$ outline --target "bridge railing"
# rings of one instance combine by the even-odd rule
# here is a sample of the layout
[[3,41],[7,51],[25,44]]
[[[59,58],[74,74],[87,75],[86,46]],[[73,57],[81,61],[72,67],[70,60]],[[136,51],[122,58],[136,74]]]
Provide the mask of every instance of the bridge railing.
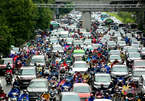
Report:
[[77,9],[82,8],[80,9],[85,8],[143,8],[145,7],[141,4],[33,4],[38,7],[42,7],[57,8],[75,8]]

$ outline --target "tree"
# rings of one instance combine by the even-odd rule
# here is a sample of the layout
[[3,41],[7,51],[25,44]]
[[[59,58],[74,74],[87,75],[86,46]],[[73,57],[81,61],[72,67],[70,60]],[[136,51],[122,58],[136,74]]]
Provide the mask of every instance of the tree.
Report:
[[[53,15],[52,9],[48,8],[38,7],[37,10],[37,22],[36,27],[44,30],[48,28],[50,24],[50,20],[52,19],[52,15]],[[53,0],[36,0],[38,1],[34,0],[35,3],[44,3],[51,4],[55,1]]]
[[[18,46],[24,42],[25,40],[29,40],[32,35],[34,29],[35,21],[33,21],[33,17],[34,17],[33,13],[34,7],[33,9],[33,4],[31,0],[6,0],[7,2],[4,7],[5,9],[5,14],[6,20],[9,22],[7,23],[9,27],[13,29],[12,34],[14,37],[15,41],[15,45]],[[20,41],[22,42],[19,42]]]

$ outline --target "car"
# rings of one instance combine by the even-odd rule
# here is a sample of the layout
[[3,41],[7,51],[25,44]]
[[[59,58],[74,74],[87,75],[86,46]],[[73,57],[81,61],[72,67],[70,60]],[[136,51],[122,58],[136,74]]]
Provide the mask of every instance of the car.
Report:
[[99,89],[97,88],[101,88],[101,85],[104,85],[105,88],[108,88],[112,80],[111,81],[111,77],[110,74],[104,73],[96,73],[95,75],[94,86],[93,84],[94,88]]
[[142,58],[145,59],[145,47],[143,47],[142,49],[141,47],[140,53]]
[[31,60],[30,65],[33,66],[36,64],[37,65],[46,66],[45,59],[44,55],[33,55]]
[[115,78],[120,77],[122,77],[127,78],[129,75],[129,71],[127,66],[125,65],[114,65],[111,69],[111,76]]
[[83,57],[85,55],[85,51],[82,49],[75,49],[73,52],[73,57]]
[[138,52],[129,52],[127,56],[128,58],[127,59],[127,63],[129,67],[131,67],[134,60],[142,59],[141,58],[140,53]]
[[19,86],[22,88],[26,88],[29,84],[31,80],[36,78],[36,70],[34,66],[25,66],[21,67],[21,68],[18,73],[18,77],[21,79],[19,80],[23,83]]
[[134,60],[132,67],[135,68],[145,68],[145,60],[139,59],[141,60]]
[[85,39],[84,42],[84,44],[89,45],[93,44],[92,43],[92,39]]
[[81,40],[73,40],[73,43],[74,47],[79,46],[79,44],[82,48],[83,44],[83,41]]
[[115,41],[108,41],[107,44],[107,48],[111,48],[111,49],[116,47],[116,45],[117,45]]
[[89,85],[90,84],[84,83],[74,83],[73,86],[73,90],[71,91],[78,93],[79,97],[80,95],[81,101],[83,100],[83,101],[88,99],[89,98],[91,93],[91,89]]
[[64,39],[68,38],[69,32],[67,31],[60,31],[59,33],[60,39]]
[[15,68],[15,64],[13,62],[13,58],[2,58],[0,65],[0,70],[1,74],[0,75],[4,75],[6,70],[7,64],[10,63],[11,68],[14,69]]
[[122,59],[121,59],[120,55],[111,55],[109,56],[109,60],[112,64],[115,60],[117,60],[121,63],[122,63]]
[[74,92],[61,92],[59,99],[61,99],[58,101],[81,101],[81,100],[78,94]]
[[50,37],[49,42],[50,40],[50,44],[55,44],[59,43],[58,38],[54,36],[52,37]]
[[73,42],[73,38],[67,38],[66,41],[67,44],[71,45]]
[[120,50],[110,50],[109,55],[120,55]]
[[48,80],[44,78],[35,78],[37,79],[32,79],[30,82],[29,87],[28,85],[27,90],[29,94],[30,101],[33,101],[37,99],[38,97],[39,96],[45,92],[48,92]]
[[133,47],[131,46],[127,48],[126,52],[127,54],[133,52],[138,52],[139,51],[137,47]]
[[133,81],[138,82],[140,76],[145,75],[145,68],[134,68],[132,71],[132,79]]
[[13,47],[11,51],[9,52],[12,54],[19,53],[20,48],[18,47]]
[[86,72],[88,70],[89,66],[85,61],[75,61],[73,65],[72,71],[75,72]]
[[83,47],[86,52],[87,49],[93,51],[94,49],[95,48],[91,45],[84,45],[84,47]]
[[58,44],[53,44],[53,47],[52,52],[54,53],[58,52],[63,53],[64,51],[62,46]]
[[125,41],[119,41],[118,40],[117,45],[122,48],[125,46],[126,46],[126,45]]

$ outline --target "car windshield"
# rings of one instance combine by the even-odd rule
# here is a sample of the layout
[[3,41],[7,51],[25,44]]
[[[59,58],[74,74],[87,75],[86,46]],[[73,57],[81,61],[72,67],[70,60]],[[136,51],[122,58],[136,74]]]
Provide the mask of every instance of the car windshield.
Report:
[[134,71],[133,74],[134,76],[138,76],[145,75],[145,71]]
[[113,41],[109,41],[108,44],[110,46],[115,46],[117,44]]
[[118,66],[117,67],[113,67],[112,70],[114,72],[127,72],[127,68],[126,67],[122,67]]
[[8,64],[8,63],[12,64],[12,60],[8,59],[10,60],[4,60],[4,64]]
[[145,48],[142,48],[142,52],[145,52]]
[[61,48],[63,47],[53,47],[54,50],[58,50],[58,51],[63,49]]
[[74,41],[74,43],[72,44],[77,45],[82,45],[84,43],[82,41],[78,40],[79,41]]
[[51,39],[50,42],[53,43],[57,43],[58,41],[58,39]]
[[136,48],[128,48],[127,51],[130,52],[137,52],[139,50]]
[[35,75],[35,70],[33,69],[23,69],[22,71],[22,75]]
[[145,66],[145,61],[136,61],[134,64],[134,66]]
[[121,60],[121,57],[118,55],[111,55],[110,58],[110,60],[116,60],[114,59]]
[[79,93],[90,93],[90,88],[87,86],[76,86],[78,87],[74,87],[73,91]]
[[87,68],[87,64],[85,63],[74,63],[74,68]]
[[32,63],[44,63],[44,59],[40,58],[34,58],[36,59],[32,59]]
[[65,95],[63,96],[61,101],[80,101],[80,98],[78,96],[72,95]]
[[118,44],[125,44],[125,41],[119,41]]
[[111,49],[110,54],[113,54],[120,55],[120,51],[116,50],[112,50]]
[[131,58],[140,58],[140,54],[138,53],[130,53],[129,56]]
[[95,81],[98,82],[102,82],[107,83],[111,81],[111,80],[110,76],[104,76],[100,75],[99,77],[98,74],[95,78]]
[[48,82],[38,81],[34,81],[30,82],[30,83],[29,87],[32,88],[46,88],[48,84],[46,83]]

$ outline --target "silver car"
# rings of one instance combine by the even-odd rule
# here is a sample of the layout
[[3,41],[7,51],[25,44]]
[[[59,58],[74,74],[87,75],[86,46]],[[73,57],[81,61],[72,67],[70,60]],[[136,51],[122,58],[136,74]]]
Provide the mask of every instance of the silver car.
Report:
[[112,80],[111,81],[111,77],[110,74],[104,73],[97,73],[96,75],[95,73],[95,77],[94,86],[96,88],[100,88],[102,84],[103,84],[105,88],[108,88]]
[[37,65],[45,66],[46,65],[45,60],[45,59],[44,55],[33,55],[30,63],[31,66],[34,66],[36,62],[36,66]]
[[77,93],[73,92],[62,92],[60,96],[60,100],[58,101],[81,101],[79,95]]
[[115,78],[119,77],[123,77],[127,78],[129,76],[128,73],[129,75],[128,68],[126,65],[114,65],[111,69],[111,76]]
[[86,72],[88,70],[89,66],[85,61],[75,61],[72,69],[73,72]]
[[37,97],[40,96],[42,93],[47,92],[48,92],[48,80],[43,78],[35,78],[37,79],[32,79],[28,87],[27,86],[27,90],[29,93],[30,100],[33,99],[39,98]]
[[138,81],[140,77],[140,76],[145,75],[145,69],[143,68],[134,68],[132,72],[132,80],[138,82]]
[[27,66],[23,67],[20,69],[18,77],[19,77],[22,82],[23,86],[22,84],[21,87],[27,87],[28,86],[30,81],[35,78],[36,78],[36,70],[34,66],[30,66],[26,67]]

